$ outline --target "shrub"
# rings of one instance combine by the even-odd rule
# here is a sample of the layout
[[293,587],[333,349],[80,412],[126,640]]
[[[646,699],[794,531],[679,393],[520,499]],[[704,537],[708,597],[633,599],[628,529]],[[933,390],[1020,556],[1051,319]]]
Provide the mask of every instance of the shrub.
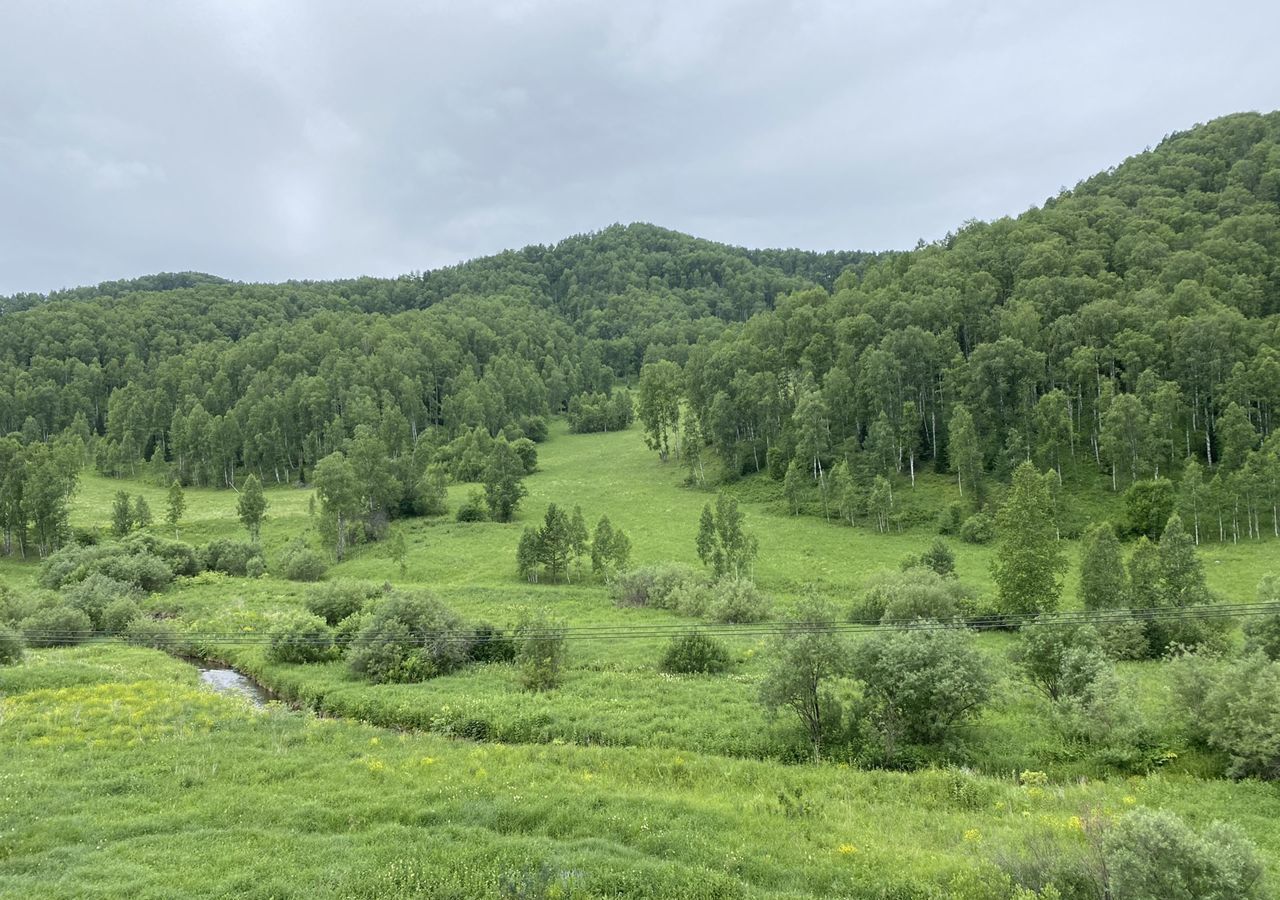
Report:
[[69,585],[62,592],[64,600],[67,604],[84,612],[97,630],[105,630],[103,619],[105,611],[113,602],[133,596],[134,590],[131,585],[99,573],[93,573],[80,582]]
[[1151,540],[1157,540],[1174,510],[1175,494],[1173,483],[1166,478],[1155,481],[1135,481],[1126,490],[1123,497],[1125,509],[1122,531],[1125,535],[1133,537],[1144,535]]
[[33,647],[49,647],[79,643],[91,637],[93,628],[89,616],[81,610],[70,606],[63,605],[41,609],[22,621],[20,626],[27,644]]
[[181,643],[178,632],[167,621],[140,615],[130,623],[125,632],[125,637],[129,644],[171,651],[179,647]]
[[672,596],[678,589],[688,589],[692,587],[705,587],[709,582],[703,573],[687,565],[672,563],[642,567],[619,575],[610,586],[616,604],[620,606],[645,606],[659,608],[676,608]]
[[955,575],[955,558],[954,553],[946,542],[936,538],[930,548],[920,555],[911,555],[902,560],[901,569],[905,571],[914,568],[926,568],[944,577],[949,577]]
[[21,634],[14,630],[0,625],[0,666],[17,664],[21,662],[24,655],[25,643]]
[[470,647],[470,660],[479,663],[502,662],[512,662],[516,657],[516,643],[513,637],[507,634],[501,629],[487,623],[480,623],[473,629]]
[[261,555],[253,556],[246,564],[245,571],[246,577],[255,579],[263,577],[267,573],[267,568],[265,560]]
[[374,682],[410,682],[423,680],[449,673],[464,664],[468,657],[470,634],[456,613],[428,594],[391,593],[378,602],[363,623],[348,649],[348,660],[352,672]]
[[[1247,652],[1259,652],[1272,660],[1280,660],[1280,611],[1248,619],[1244,627]],[[1268,575],[1263,578],[1258,587],[1257,598],[1260,603],[1269,603],[1280,604],[1280,577]]]
[[457,522],[478,522],[487,521],[489,517],[489,507],[483,490],[475,489],[469,495],[465,501],[458,507],[455,518]]
[[311,613],[324,619],[328,625],[333,626],[362,610],[366,602],[381,593],[381,588],[375,584],[351,579],[338,579],[328,584],[320,584],[308,589],[305,598],[305,606]]
[[141,551],[130,555],[109,556],[95,561],[91,567],[91,571],[98,572],[118,581],[125,582],[145,592],[150,593],[162,590],[172,582],[174,575],[172,568],[161,558],[145,551]]
[[72,544],[64,547],[47,557],[41,564],[38,580],[41,586],[55,590],[69,583],[81,580],[88,574],[87,567],[93,561],[113,552],[121,552],[120,545],[93,545],[83,546]]
[[757,589],[753,582],[743,578],[726,577],[713,585],[710,592],[709,615],[717,622],[729,624],[750,624],[764,621],[770,615],[772,600]]
[[960,532],[965,519],[964,513],[965,505],[959,501],[952,501],[945,506],[939,517],[938,526],[938,532],[943,535],[958,536]]
[[334,643],[336,648],[343,651],[352,643],[368,621],[369,616],[368,612],[358,612],[343,619],[334,626]]
[[1262,880],[1264,870],[1255,846],[1235,827],[1219,822],[1212,823],[1198,835],[1175,814],[1166,810],[1134,809],[1102,835],[1102,849],[1106,865],[1106,896],[1136,900],[1165,900],[1169,898],[1211,898],[1248,900],[1267,896]]
[[1109,675],[1111,666],[1097,632],[1091,625],[1059,624],[1044,620],[1038,620],[1022,629],[1019,643],[1010,656],[1032,685],[1052,701],[1092,700],[1099,683]]
[[1230,762],[1227,773],[1234,777],[1280,780],[1280,663],[1270,661],[1259,654],[1240,660],[1228,661],[1187,653],[1173,660],[1171,670],[1174,690],[1187,714],[1186,727],[1193,741],[1228,755]]
[[994,540],[996,535],[995,521],[989,516],[984,513],[976,513],[965,520],[960,529],[960,537],[963,542],[974,544],[987,544]]
[[249,542],[226,539],[217,539],[201,549],[201,556],[205,568],[228,575],[242,577],[246,575],[249,562],[261,552],[257,546]]
[[117,635],[125,633],[132,622],[140,616],[140,609],[131,596],[121,596],[106,606],[102,613],[100,629],[107,633]]
[[694,630],[674,638],[665,649],[660,666],[663,671],[671,673],[688,674],[715,674],[725,672],[730,667],[730,655],[725,645],[700,631]]
[[328,567],[327,559],[324,554],[307,546],[302,540],[298,539],[290,543],[281,554],[278,566],[279,573],[288,580],[302,582],[316,582],[322,579]]
[[850,620],[857,622],[909,622],[919,619],[933,619],[947,621],[973,611],[972,596],[956,579],[944,578],[930,568],[916,567],[898,572],[885,570],[872,576],[851,611]]
[[519,667],[521,684],[525,689],[535,691],[551,690],[559,685],[566,656],[566,633],[563,621],[552,620],[541,612],[531,613],[525,612],[515,630],[516,646],[516,661]]
[[1096,627],[1105,651],[1110,658],[1117,661],[1134,661],[1147,658],[1149,654],[1149,644],[1144,623],[1132,617],[1118,617],[1099,622]]
[[863,694],[869,720],[879,734],[884,763],[894,765],[903,744],[934,744],[950,737],[977,714],[990,698],[993,683],[986,658],[975,648],[972,634],[959,628],[904,628],[874,633],[857,645],[852,656],[851,674],[863,683]]
[[326,661],[332,657],[334,648],[333,633],[324,620],[317,616],[307,616],[289,620],[272,631],[267,656],[271,662],[300,664]]
[[167,539],[150,534],[138,534],[128,539],[124,544],[130,554],[144,552],[159,557],[169,565],[175,576],[190,577],[200,573],[203,567],[200,555],[194,547],[183,542]]

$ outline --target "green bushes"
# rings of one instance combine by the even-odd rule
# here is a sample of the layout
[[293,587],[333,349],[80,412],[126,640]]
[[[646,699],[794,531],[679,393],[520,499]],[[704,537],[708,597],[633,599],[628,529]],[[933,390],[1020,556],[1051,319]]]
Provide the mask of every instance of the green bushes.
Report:
[[1268,603],[1277,604],[1278,611],[1248,619],[1245,624],[1246,651],[1261,653],[1271,660],[1280,660],[1280,578],[1275,575],[1266,575],[1258,585],[1257,598],[1259,603]]
[[121,596],[107,605],[103,611],[101,622],[101,630],[109,634],[116,635],[124,634],[135,619],[139,618],[140,610],[137,604],[131,596]]
[[242,577],[246,576],[250,561],[262,554],[258,546],[249,542],[226,539],[218,539],[206,545],[201,551],[201,556],[204,566],[209,570],[232,576]]
[[673,609],[675,605],[672,599],[676,592],[705,586],[710,583],[703,573],[687,565],[672,563],[642,567],[619,575],[611,585],[611,592],[617,605],[622,606]]
[[516,657],[516,643],[514,638],[503,630],[488,623],[480,623],[473,627],[469,653],[470,660],[477,663],[512,662]]
[[50,556],[41,566],[39,581],[42,586],[55,589],[83,581],[91,575],[100,574],[147,592],[161,591],[173,580],[174,570],[165,560],[148,549],[148,542],[144,540],[86,546],[70,545]]
[[1263,867],[1253,844],[1234,826],[1214,821],[1199,835],[1175,814],[1165,810],[1136,809],[1118,820],[1102,837],[1102,855],[1105,860],[1104,895],[1129,900],[1168,900],[1172,898],[1194,898],[1208,900],[1244,900],[1267,897],[1262,881]]
[[70,606],[63,605],[43,608],[23,620],[20,626],[27,644],[33,647],[52,647],[80,643],[92,636],[93,626],[89,616],[81,610]]
[[471,492],[467,498],[458,508],[455,515],[456,521],[462,523],[487,521],[489,517],[489,511],[487,499],[483,491],[476,489]]
[[329,565],[325,554],[311,548],[303,540],[295,540],[288,545],[281,555],[278,566],[279,574],[288,580],[302,582],[316,582],[322,579]]
[[515,630],[516,653],[515,660],[519,669],[521,684],[526,690],[537,691],[551,690],[559,685],[566,656],[566,630],[563,622],[551,619],[540,612],[524,612]]
[[717,674],[726,671],[730,665],[730,655],[724,644],[700,631],[694,630],[681,635],[672,640],[664,651],[660,666],[663,671],[676,674]]
[[169,622],[147,616],[139,616],[132,620],[126,628],[125,637],[130,644],[155,649],[170,651],[183,647],[181,639],[177,631]]
[[457,614],[428,594],[392,593],[380,600],[363,622],[347,652],[348,664],[352,672],[376,683],[421,681],[451,672],[467,662],[471,635]]
[[312,614],[321,618],[330,626],[335,626],[343,620],[360,612],[364,607],[367,601],[379,595],[383,589],[371,583],[347,579],[339,579],[327,584],[321,584],[309,589],[305,597],[305,606]]
[[744,578],[727,577],[715,583],[709,590],[709,601],[706,607],[706,613],[715,622],[727,624],[749,624],[761,622],[768,618],[772,608],[772,600],[757,589],[754,583]]
[[975,513],[962,523],[959,534],[962,541],[972,544],[988,544],[996,538],[996,527],[994,519],[984,513]]
[[105,630],[104,621],[105,611],[110,605],[119,600],[132,598],[135,594],[134,588],[129,584],[99,573],[94,573],[82,581],[68,586],[62,592],[65,602],[70,606],[83,611],[89,618],[95,630]]
[[199,552],[189,544],[174,540],[170,540],[150,534],[136,534],[123,543],[131,554],[148,553],[161,559],[169,566],[175,576],[192,577],[204,569]]
[[885,570],[871,576],[861,594],[857,598],[849,614],[850,621],[871,623],[886,622],[909,622],[918,619],[931,619],[946,621],[974,612],[974,602],[971,593],[955,579],[943,577],[931,568],[915,567],[900,571]]
[[22,661],[25,649],[25,643],[21,634],[16,630],[0,625],[0,666],[17,664]]
[[267,657],[272,662],[297,664],[322,662],[332,658],[334,651],[333,632],[323,619],[317,616],[310,616],[292,619],[274,628],[271,634]]
[[1174,690],[1186,712],[1185,728],[1193,742],[1228,756],[1228,774],[1233,777],[1280,780],[1280,662],[1271,661],[1258,654],[1239,660],[1225,660],[1190,654],[1172,659]]

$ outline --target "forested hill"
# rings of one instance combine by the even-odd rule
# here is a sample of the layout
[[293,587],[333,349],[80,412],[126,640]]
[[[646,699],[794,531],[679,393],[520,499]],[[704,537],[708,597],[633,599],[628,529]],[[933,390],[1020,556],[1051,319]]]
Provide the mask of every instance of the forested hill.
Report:
[[1114,475],[1117,485],[1180,471],[1191,458],[1223,478],[1262,467],[1280,391],[1280,113],[1232,115],[1179,134],[1014,219],[968,224],[943,241],[909,252],[880,254],[742,250],[646,225],[623,226],[403,278],[248,285],[188,273],[0,302],[0,434],[17,433],[4,450],[13,460],[53,437],[84,446],[104,472],[134,471],[146,461],[158,477],[227,485],[248,469],[270,480],[293,480],[366,427],[393,460],[420,467],[443,445],[472,432],[538,437],[544,417],[605,394],[654,363],[650,387],[683,396],[692,443],[720,457],[727,477],[768,467],[777,476],[806,474],[826,492],[831,468],[843,462],[847,480],[905,477],[925,460],[975,481],[1028,457],[1058,471],[1087,463]]

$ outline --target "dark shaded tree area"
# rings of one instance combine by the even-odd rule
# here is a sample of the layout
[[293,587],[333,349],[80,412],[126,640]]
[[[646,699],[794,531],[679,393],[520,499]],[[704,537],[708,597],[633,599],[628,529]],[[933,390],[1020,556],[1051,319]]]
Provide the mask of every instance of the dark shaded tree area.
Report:
[[[841,462],[860,493],[869,495],[876,476],[913,476],[923,465],[958,474],[966,496],[981,502],[981,470],[1005,477],[1026,460],[1064,480],[1091,469],[1103,472],[1120,492],[1135,482],[1177,475],[1191,459],[1208,467],[1196,518],[1197,536],[1258,537],[1263,530],[1280,533],[1280,438],[1274,437],[1280,405],[1280,113],[1232,115],[1179,134],[1013,219],[970,223],[935,244],[881,256],[836,278],[831,291],[816,287],[790,293],[769,309],[692,348],[684,368],[684,401],[730,476],[766,470],[781,481],[788,469],[813,481],[826,503],[828,474]],[[965,447],[951,446],[958,414]]]

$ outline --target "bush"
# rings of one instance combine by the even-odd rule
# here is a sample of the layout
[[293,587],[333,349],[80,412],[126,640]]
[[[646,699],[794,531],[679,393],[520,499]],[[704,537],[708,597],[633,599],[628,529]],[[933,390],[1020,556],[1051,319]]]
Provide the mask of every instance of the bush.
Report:
[[741,578],[727,577],[715,583],[711,588],[708,612],[713,621],[728,624],[749,624],[761,622],[768,618],[772,607],[772,600],[758,590],[752,581]]
[[141,551],[131,555],[108,556],[93,563],[91,571],[98,572],[118,581],[125,582],[149,594],[162,590],[172,582],[174,575],[172,568],[161,558],[145,551]]
[[124,545],[131,555],[143,552],[156,556],[165,561],[176,576],[189,577],[199,574],[203,567],[200,555],[195,548],[186,543],[167,539],[150,534],[138,534],[128,539]]
[[311,613],[324,619],[328,625],[333,626],[362,610],[367,601],[379,595],[382,589],[375,584],[349,579],[338,579],[330,583],[317,585],[309,589],[305,596],[305,606]]
[[267,570],[265,559],[260,555],[252,557],[246,564],[245,571],[246,577],[254,579],[261,578],[266,574]]
[[25,643],[21,634],[14,630],[0,625],[0,666],[17,664],[22,661],[25,649]]
[[205,568],[231,576],[242,577],[246,576],[250,560],[260,555],[260,549],[250,542],[227,539],[217,539],[201,549],[201,556]]
[[1168,478],[1155,481],[1136,481],[1127,488],[1123,495],[1125,510],[1121,531],[1124,535],[1132,537],[1143,535],[1154,541],[1159,539],[1169,518],[1174,513],[1175,499],[1174,484]]
[[[1280,611],[1248,619],[1244,626],[1247,653],[1259,652],[1272,660],[1280,660]],[[1280,604],[1280,577],[1268,575],[1263,578],[1258,587],[1257,598],[1259,603],[1271,603]]]
[[1091,625],[1061,624],[1046,620],[1038,620],[1021,629],[1020,641],[1010,655],[1030,684],[1052,701],[1091,701],[1100,682],[1109,676],[1111,667],[1098,633]]
[[179,648],[181,644],[178,632],[166,621],[145,616],[139,616],[130,623],[125,632],[125,638],[130,644],[169,651]]
[[1149,644],[1144,623],[1132,617],[1118,617],[1099,622],[1096,627],[1105,651],[1110,658],[1117,661],[1133,661],[1145,659],[1149,656]]
[[955,575],[955,558],[954,553],[946,542],[936,538],[930,548],[920,555],[912,555],[905,558],[902,562],[900,568],[905,571],[915,568],[923,568],[928,569],[943,577],[950,577]]
[[525,612],[515,630],[516,646],[516,661],[519,667],[521,684],[525,689],[535,691],[551,690],[559,685],[566,656],[566,633],[563,621],[552,620],[541,612],[531,613]]
[[1218,898],[1222,900],[1244,900],[1268,896],[1262,881],[1264,870],[1255,846],[1235,827],[1219,822],[1212,823],[1198,835],[1174,813],[1164,810],[1134,809],[1103,834],[1102,845],[1107,883],[1104,895],[1129,900],[1166,900],[1170,898]]
[[322,579],[328,567],[328,561],[324,554],[307,546],[302,540],[298,539],[287,546],[281,555],[278,566],[279,574],[288,580],[302,582],[316,582]]
[[730,667],[730,655],[724,644],[699,631],[694,630],[674,638],[668,645],[663,655],[660,667],[665,672],[683,674],[715,674],[725,672]]
[[960,537],[963,542],[974,544],[987,544],[994,540],[996,535],[995,521],[989,516],[984,513],[976,513],[965,520],[960,529]]
[[92,636],[93,627],[89,616],[81,610],[70,606],[63,605],[41,609],[21,622],[20,626],[27,644],[33,647],[48,647],[80,643]]
[[678,598],[672,598],[677,591],[706,587],[709,583],[705,575],[700,571],[686,565],[673,563],[642,567],[619,575],[611,584],[611,591],[616,604],[620,606],[648,607],[672,609],[676,608]]
[[431,596],[391,593],[378,602],[363,622],[348,650],[349,666],[354,673],[376,683],[419,681],[449,673],[467,662],[471,635],[456,613]]
[[334,649],[333,633],[324,620],[317,616],[308,616],[289,620],[272,631],[267,656],[271,662],[297,664],[322,662],[332,658]]
[[1280,663],[1270,661],[1259,654],[1240,660],[1227,661],[1194,654],[1186,654],[1172,659],[1171,672],[1174,690],[1186,712],[1186,729],[1194,742],[1226,754],[1230,760],[1228,772],[1232,777],[1280,781]]
[[55,590],[71,582],[81,580],[88,574],[85,570],[88,564],[103,555],[107,551],[100,545],[90,545],[82,546],[73,544],[65,546],[49,556],[42,562],[38,579],[41,586]]
[[365,612],[358,612],[343,619],[334,626],[334,644],[339,650],[344,651],[350,646],[369,619],[369,614]]
[[94,573],[80,582],[67,586],[62,593],[65,603],[84,612],[89,618],[95,630],[106,630],[103,622],[105,610],[115,601],[132,597],[135,591],[131,585],[99,573]]
[[102,614],[100,627],[103,632],[115,635],[124,634],[132,622],[140,616],[140,610],[136,602],[129,596],[121,596],[106,606]]
[[475,489],[469,495],[465,502],[458,507],[455,518],[457,522],[480,522],[487,521],[489,517],[489,509],[485,494],[480,489]]
[[965,520],[964,510],[966,505],[959,501],[952,501],[945,506],[939,517],[938,526],[938,532],[943,535],[958,536]]
[[857,598],[850,614],[850,621],[871,623],[888,622],[909,622],[919,619],[935,619],[943,622],[974,612],[972,595],[955,579],[941,577],[933,569],[917,567],[897,572],[885,570],[873,575],[862,592]]
[[516,644],[514,638],[501,629],[487,623],[480,623],[473,629],[469,655],[471,660],[478,663],[511,662],[516,658]]

